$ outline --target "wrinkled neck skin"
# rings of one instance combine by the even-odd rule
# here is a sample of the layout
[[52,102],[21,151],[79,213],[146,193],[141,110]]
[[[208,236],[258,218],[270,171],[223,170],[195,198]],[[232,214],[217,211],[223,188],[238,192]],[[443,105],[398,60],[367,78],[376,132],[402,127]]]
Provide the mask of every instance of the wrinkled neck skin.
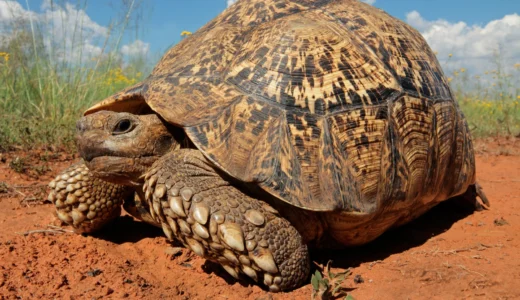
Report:
[[114,183],[137,187],[143,184],[142,176],[154,162],[165,154],[180,148],[185,136],[181,129],[169,125],[155,114],[141,115],[107,111],[101,111],[81,118],[77,123],[77,144],[80,155],[84,160],[88,168],[98,178]]

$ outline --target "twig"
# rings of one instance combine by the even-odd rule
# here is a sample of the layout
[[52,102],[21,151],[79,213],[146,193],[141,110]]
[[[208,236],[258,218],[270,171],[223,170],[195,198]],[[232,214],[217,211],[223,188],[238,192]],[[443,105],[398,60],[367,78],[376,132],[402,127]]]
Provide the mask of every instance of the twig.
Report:
[[48,225],[47,227],[51,229],[34,230],[23,232],[19,233],[21,232],[16,233],[25,236],[26,236],[37,233],[49,233],[53,234],[64,233],[74,233],[74,232],[70,230],[66,230],[62,228],[56,226]]
[[461,265],[457,265],[457,266],[466,271],[472,273],[479,275],[482,277],[486,277],[484,275],[475,271],[470,270],[465,267],[466,266]]
[[497,183],[512,182],[520,182],[520,180],[481,180],[483,181],[493,183]]

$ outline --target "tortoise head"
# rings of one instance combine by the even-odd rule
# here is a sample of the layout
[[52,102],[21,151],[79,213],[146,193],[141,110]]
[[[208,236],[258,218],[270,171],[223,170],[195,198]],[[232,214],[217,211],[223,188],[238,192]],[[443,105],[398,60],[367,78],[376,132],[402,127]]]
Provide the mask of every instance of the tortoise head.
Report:
[[76,124],[77,133],[76,137],[78,149],[87,166],[97,177],[110,182],[128,185],[138,185],[143,181],[139,178],[157,159],[170,151],[180,148],[184,135],[183,130],[167,123],[154,113],[141,115],[126,112],[101,111],[83,116]]

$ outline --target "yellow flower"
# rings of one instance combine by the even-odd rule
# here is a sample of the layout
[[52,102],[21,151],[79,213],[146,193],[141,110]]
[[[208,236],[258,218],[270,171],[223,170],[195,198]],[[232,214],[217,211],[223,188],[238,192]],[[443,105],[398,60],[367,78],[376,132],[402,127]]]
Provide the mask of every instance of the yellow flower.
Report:
[[465,68],[461,68],[460,71],[462,73],[463,73],[467,70]]
[[459,74],[459,72],[455,71],[453,72],[454,76],[458,76]]
[[450,82],[454,79],[451,77],[449,77],[447,78],[448,82]]
[[518,99],[520,100],[520,95],[518,95],[517,98]]
[[451,52],[448,56],[451,58],[453,55]]
[[9,60],[10,54],[5,52],[0,52],[0,57],[3,57],[5,62],[8,62]]
[[489,75],[489,71],[485,71],[486,76],[488,73]]
[[188,36],[192,34],[192,32],[186,31],[182,31],[181,34],[181,36]]
[[514,66],[514,68],[519,69],[520,69],[520,63],[516,63]]

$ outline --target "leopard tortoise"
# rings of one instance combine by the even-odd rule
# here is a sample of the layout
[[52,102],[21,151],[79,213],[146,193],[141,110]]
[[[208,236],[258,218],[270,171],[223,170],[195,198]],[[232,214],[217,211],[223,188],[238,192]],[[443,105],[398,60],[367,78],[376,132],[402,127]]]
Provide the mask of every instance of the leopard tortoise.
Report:
[[169,50],[146,80],[92,106],[77,123],[77,142],[83,162],[72,166],[51,181],[49,199],[55,204],[58,217],[80,232],[92,232],[119,215],[121,205],[135,217],[162,228],[168,239],[180,241],[198,255],[218,263],[235,278],[245,275],[275,291],[294,289],[307,281],[310,267],[308,247],[338,247],[364,244],[374,239],[390,228],[409,222],[440,202],[456,195],[471,194],[474,205],[489,204],[476,182],[474,153],[468,127],[433,52],[416,30],[376,8],[354,0],[240,0],[198,31]]

